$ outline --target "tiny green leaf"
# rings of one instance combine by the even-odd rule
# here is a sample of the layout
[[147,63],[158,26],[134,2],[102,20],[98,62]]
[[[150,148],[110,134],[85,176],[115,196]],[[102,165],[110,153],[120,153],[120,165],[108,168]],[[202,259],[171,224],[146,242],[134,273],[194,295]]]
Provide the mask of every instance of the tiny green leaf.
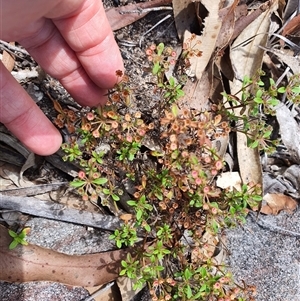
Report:
[[77,188],[82,186],[86,184],[86,181],[79,180],[75,180],[71,182],[70,181],[70,186]]
[[95,179],[91,182],[97,185],[102,185],[106,183],[107,183],[108,179],[106,178],[97,178],[99,179]]

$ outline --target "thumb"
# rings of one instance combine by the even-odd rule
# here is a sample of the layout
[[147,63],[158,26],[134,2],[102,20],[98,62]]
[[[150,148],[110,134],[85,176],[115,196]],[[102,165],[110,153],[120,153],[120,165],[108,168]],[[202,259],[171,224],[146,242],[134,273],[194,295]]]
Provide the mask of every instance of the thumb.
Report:
[[58,131],[43,113],[31,98],[13,77],[0,61],[0,121],[30,150],[40,155],[49,155],[58,150],[61,144],[62,140],[61,136]]

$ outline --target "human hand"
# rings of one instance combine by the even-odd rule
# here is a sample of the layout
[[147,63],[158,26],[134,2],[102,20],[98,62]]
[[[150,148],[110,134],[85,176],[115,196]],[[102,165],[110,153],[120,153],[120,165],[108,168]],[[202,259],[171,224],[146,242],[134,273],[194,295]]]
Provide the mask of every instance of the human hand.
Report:
[[[1,22],[0,39],[8,41],[16,41],[21,44],[47,73],[59,80],[77,102],[83,105],[92,106],[106,103],[106,90],[113,87],[117,80],[115,70],[123,70],[123,65],[118,47],[115,41],[102,4],[101,0],[17,0],[12,1],[0,0],[0,8]],[[61,145],[61,136],[58,131],[29,96],[0,62],[0,121],[28,148],[39,155],[48,155],[54,153]]]

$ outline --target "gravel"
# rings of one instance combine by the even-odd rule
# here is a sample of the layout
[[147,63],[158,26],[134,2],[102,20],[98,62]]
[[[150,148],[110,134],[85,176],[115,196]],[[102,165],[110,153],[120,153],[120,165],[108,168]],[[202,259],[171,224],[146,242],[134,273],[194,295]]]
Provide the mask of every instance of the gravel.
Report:
[[256,286],[257,293],[255,301],[296,301],[300,300],[300,256],[299,252],[300,246],[300,210],[290,214],[283,212],[276,216],[265,216],[261,215],[256,221],[256,215],[248,215],[246,224],[231,230],[226,230],[226,244],[230,253],[228,256],[227,261],[236,280],[242,284],[242,280],[248,284]]

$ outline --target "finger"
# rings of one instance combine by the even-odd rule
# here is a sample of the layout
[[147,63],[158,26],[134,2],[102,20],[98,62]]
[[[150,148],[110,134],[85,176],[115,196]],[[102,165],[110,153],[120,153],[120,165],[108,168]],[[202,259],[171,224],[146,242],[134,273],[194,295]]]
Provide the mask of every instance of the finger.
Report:
[[105,103],[107,99],[104,95],[108,92],[96,84],[91,79],[82,66],[73,50],[69,46],[59,32],[53,22],[48,19],[44,19],[44,22],[38,32],[27,38],[19,41],[28,51],[47,73],[58,79],[61,83],[68,91],[76,101],[83,105],[92,106]]
[[58,150],[61,144],[62,140],[61,136],[58,131],[43,113],[22,87],[21,87],[7,70],[0,61],[0,92],[1,90],[0,99],[0,121],[29,149],[35,153],[42,155],[49,155]]
[[117,79],[115,73],[118,69],[123,71],[123,64],[119,49],[116,43],[110,26],[106,16],[102,1],[96,0],[85,0],[79,8],[71,16],[55,19],[53,21],[69,45],[74,50],[82,65],[93,81],[103,88],[111,88],[115,84]]

